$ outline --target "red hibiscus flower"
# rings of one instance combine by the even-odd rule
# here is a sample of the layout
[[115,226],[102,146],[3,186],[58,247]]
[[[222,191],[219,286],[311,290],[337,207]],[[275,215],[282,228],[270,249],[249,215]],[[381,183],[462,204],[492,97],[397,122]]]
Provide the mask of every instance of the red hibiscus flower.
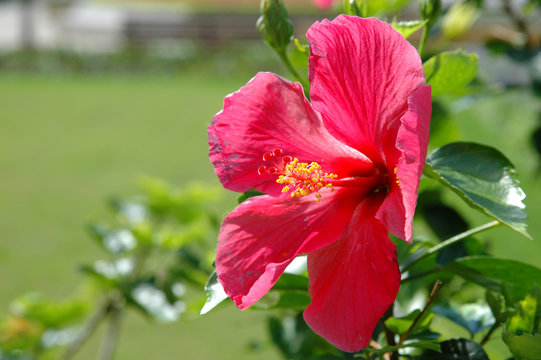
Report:
[[396,249],[388,234],[410,241],[418,187],[426,156],[431,108],[430,88],[426,86],[421,60],[415,48],[387,24],[373,18],[364,19],[342,15],[332,21],[324,20],[311,26],[307,34],[311,50],[309,62],[310,102],[304,97],[302,86],[270,73],[260,73],[238,91],[225,98],[223,110],[216,115],[208,129],[211,161],[220,180],[227,189],[243,192],[254,188],[267,194],[244,201],[224,219],[219,236],[216,263],[218,278],[228,295],[240,309],[244,309],[255,303],[270,289],[293,259],[300,254],[308,254],[309,289],[311,302],[304,313],[305,321],[315,332],[342,350],[353,352],[366,347],[376,323],[395,299],[400,283],[400,275],[396,257]]

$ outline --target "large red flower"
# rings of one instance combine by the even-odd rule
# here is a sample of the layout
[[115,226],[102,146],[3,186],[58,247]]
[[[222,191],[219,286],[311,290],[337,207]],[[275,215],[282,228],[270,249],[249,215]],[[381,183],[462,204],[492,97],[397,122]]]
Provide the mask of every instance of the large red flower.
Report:
[[301,86],[270,73],[260,73],[238,91],[225,98],[223,110],[216,115],[208,129],[211,160],[224,187],[241,192],[256,189],[267,194],[244,201],[224,219],[219,236],[216,263],[218,278],[227,293],[239,308],[245,309],[261,298],[274,284],[291,261],[299,254],[308,254],[309,289],[311,302],[304,314],[305,320],[314,331],[339,348],[352,353],[366,347],[376,323],[395,299],[400,282],[395,246],[388,233],[410,242],[418,187],[426,156],[431,108],[430,88],[426,86],[422,63],[416,50],[398,33],[387,24],[372,18],[365,19],[341,15],[334,20],[315,23],[307,33],[311,49],[309,69],[311,103],[305,98]]

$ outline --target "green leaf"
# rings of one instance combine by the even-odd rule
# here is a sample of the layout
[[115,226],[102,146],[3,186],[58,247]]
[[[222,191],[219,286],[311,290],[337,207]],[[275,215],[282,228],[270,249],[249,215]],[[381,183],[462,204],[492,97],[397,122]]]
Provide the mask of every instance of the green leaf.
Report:
[[81,320],[87,313],[89,309],[89,304],[85,301],[77,299],[72,299],[60,302],[55,302],[44,297],[36,293],[29,293],[14,300],[11,305],[11,312],[16,316],[39,322],[48,328],[53,327],[61,327],[69,325]]
[[456,50],[440,53],[427,60],[423,65],[427,81],[427,85],[431,85],[432,89],[432,96],[437,96],[449,94],[460,94],[464,89],[475,77],[477,73],[477,54],[469,54],[461,50]]
[[481,346],[472,340],[464,339],[452,339],[441,343],[440,344],[442,355],[439,357],[434,357],[434,360],[449,360],[453,359],[468,360],[490,360]]
[[536,360],[541,359],[541,334],[528,334],[514,335],[509,333],[504,326],[504,328],[502,331],[502,338],[505,343],[509,348],[510,351],[516,356],[523,359]]
[[273,287],[274,290],[293,290],[308,291],[308,278],[305,276],[287,273],[284,273],[275,284]]
[[310,303],[310,297],[308,293],[308,278],[304,276],[288,273],[284,273],[269,292],[260,300],[254,305],[255,309],[265,310],[274,309],[292,309],[300,311],[304,310]]
[[433,307],[433,312],[450,320],[463,327],[469,331],[472,335],[477,333],[494,325],[495,321],[490,308],[488,305],[481,303],[475,303],[459,304],[452,302],[445,302]]
[[499,221],[530,239],[530,235],[526,231],[527,226],[525,222],[527,216],[523,210],[525,206],[521,201],[526,197],[519,184],[514,167],[508,159],[494,148],[474,143],[458,142],[446,145],[433,151],[427,158],[426,175],[438,180],[445,185],[449,187],[467,202],[470,206]]
[[248,191],[239,196],[238,201],[239,204],[243,202],[252,197],[263,195],[265,194],[257,190],[253,189],[253,190]]
[[[405,316],[400,318],[392,317],[388,318],[385,322],[385,326],[394,333],[399,334],[403,334],[409,329],[420,312],[421,310],[417,309]],[[425,312],[421,318],[417,323],[415,327],[411,333],[411,335],[423,332],[423,331],[427,330],[430,325],[433,318],[433,313]]]
[[391,24],[392,27],[402,35],[406,39],[418,30],[422,28],[427,22],[429,20],[421,20],[405,21],[401,21],[397,22],[395,19]]
[[[405,341],[400,345],[390,346],[386,346],[379,349],[368,347],[369,351],[376,354],[383,354],[395,351],[399,349],[408,348],[418,348],[431,350],[437,352],[440,350],[439,344],[433,341],[427,340],[413,339]],[[356,357],[365,356],[360,354],[358,355],[353,355]]]
[[207,313],[218,305],[224,300],[228,298],[228,297],[224,290],[222,285],[218,281],[217,274],[215,270],[210,276],[205,286],[205,290],[207,295],[207,299],[203,307],[200,312],[200,315],[203,315]]
[[488,289],[505,294],[507,303],[511,304],[523,299],[535,284],[541,284],[541,269],[518,261],[486,257],[475,256],[459,259],[455,262],[442,267],[442,271],[453,273]]
[[302,311],[310,304],[310,297],[306,291],[292,290],[271,290],[256,303],[251,308],[259,310],[282,309],[288,309]]

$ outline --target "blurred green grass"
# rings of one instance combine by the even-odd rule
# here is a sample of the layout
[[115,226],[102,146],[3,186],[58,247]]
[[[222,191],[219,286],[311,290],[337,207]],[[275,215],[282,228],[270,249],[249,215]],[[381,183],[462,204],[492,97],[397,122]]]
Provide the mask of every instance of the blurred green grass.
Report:
[[[105,200],[111,195],[128,195],[136,193],[135,178],[145,174],[162,178],[178,186],[194,180],[217,182],[207,156],[206,128],[213,114],[221,108],[224,96],[245,84],[253,74],[240,71],[218,76],[210,70],[188,74],[124,76],[120,75],[96,76],[74,75],[67,76],[8,74],[0,75],[0,238],[0,312],[5,313],[12,298],[29,290],[36,290],[54,297],[69,296],[82,277],[75,272],[75,264],[94,260],[101,255],[86,233],[85,224],[106,214]],[[526,91],[515,91],[478,99],[469,98],[452,103],[453,116],[465,140],[479,142],[497,147],[515,163],[527,195],[530,231],[536,241],[529,241],[507,229],[497,229],[482,236],[490,240],[496,256],[520,260],[539,265],[541,226],[537,219],[541,209],[541,189],[537,175],[538,160],[528,142],[530,134],[537,121],[538,102]],[[195,359],[276,359],[279,355],[268,345],[262,313],[237,311],[229,305],[202,318],[168,325],[152,325],[137,315],[128,317],[120,342],[117,359],[151,358],[164,359],[184,358]],[[488,221],[469,209],[450,193],[446,196],[463,209],[475,225]],[[98,347],[98,337],[84,347],[82,358],[94,358]],[[232,195],[219,211],[224,213],[235,205]],[[249,343],[261,344],[262,350],[256,353],[249,350]]]
[[[92,77],[88,76],[2,75],[0,79],[0,203],[0,284],[0,315],[7,312],[9,302],[15,297],[30,290],[38,291],[59,299],[72,293],[82,278],[75,270],[76,264],[98,260],[102,255],[86,233],[85,224],[106,215],[106,199],[112,195],[132,195],[136,193],[136,178],[142,175],[158,176],[178,186],[196,180],[218,183],[207,155],[208,150],[206,129],[214,113],[221,108],[224,96],[246,83],[252,75],[238,74],[217,77],[209,72],[166,76],[122,76]],[[257,358],[268,359],[276,358],[274,351],[263,343],[267,341],[262,313],[241,312],[228,306],[200,319],[166,325],[151,324],[138,315],[129,316],[120,340],[117,359],[175,359],[180,357],[192,359],[246,359],[255,357],[248,344],[263,344],[263,349],[257,353]],[[94,359],[99,345],[97,336],[83,348],[83,358]],[[224,213],[235,204],[232,195],[219,211]]]

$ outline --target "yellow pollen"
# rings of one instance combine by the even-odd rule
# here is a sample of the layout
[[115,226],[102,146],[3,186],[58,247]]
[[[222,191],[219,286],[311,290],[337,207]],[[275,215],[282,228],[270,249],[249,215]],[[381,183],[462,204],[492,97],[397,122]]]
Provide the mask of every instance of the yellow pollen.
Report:
[[291,190],[291,197],[299,197],[307,195],[311,193],[315,193],[315,198],[316,202],[320,202],[321,196],[319,190],[323,188],[328,188],[334,191],[331,181],[337,178],[337,175],[332,173],[324,173],[321,171],[321,167],[317,162],[305,163],[300,162],[296,157],[292,161],[287,164],[276,182],[284,185],[281,192],[287,192]]

